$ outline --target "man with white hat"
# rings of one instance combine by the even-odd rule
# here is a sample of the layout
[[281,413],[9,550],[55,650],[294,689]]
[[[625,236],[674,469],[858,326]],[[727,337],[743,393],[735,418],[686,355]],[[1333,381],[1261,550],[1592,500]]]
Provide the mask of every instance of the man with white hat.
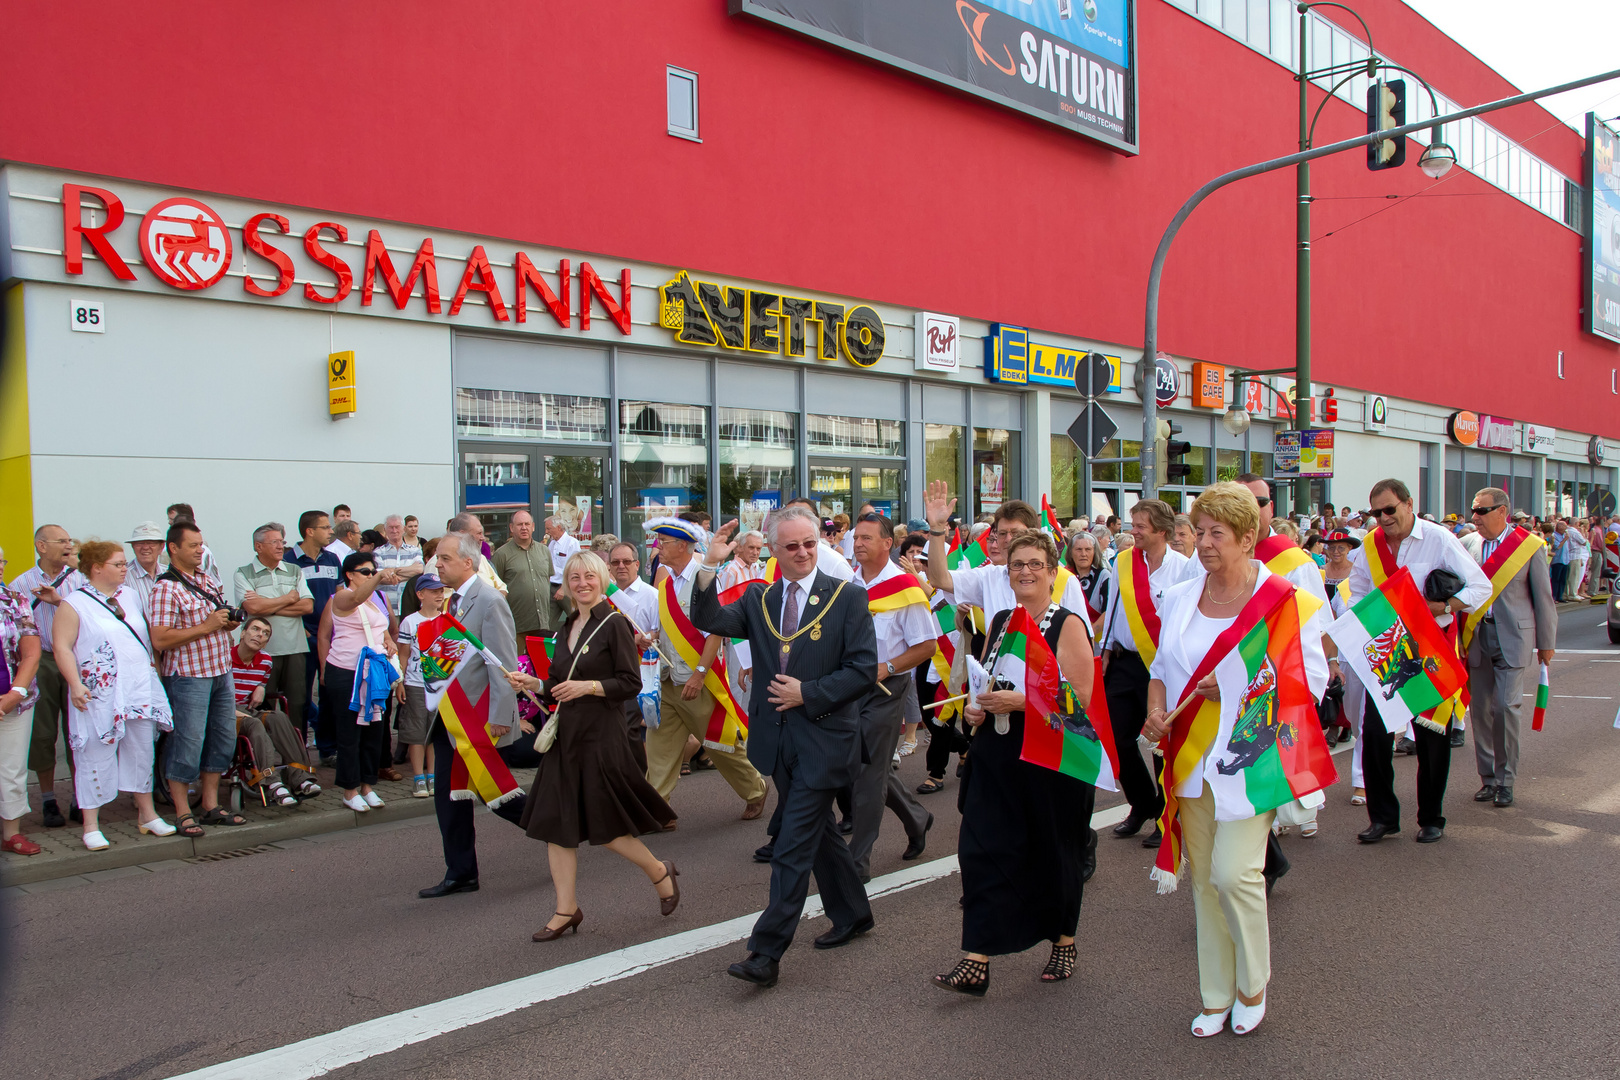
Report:
[[126,543],[130,544],[136,559],[128,570],[126,584],[137,591],[144,611],[157,576],[164,571],[159,561],[165,546],[165,530],[152,521],[143,521],[135,527]]

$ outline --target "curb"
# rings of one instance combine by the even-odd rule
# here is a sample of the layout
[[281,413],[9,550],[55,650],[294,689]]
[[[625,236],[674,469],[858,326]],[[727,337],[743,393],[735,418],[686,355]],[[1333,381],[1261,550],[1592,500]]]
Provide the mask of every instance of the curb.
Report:
[[107,849],[99,852],[79,851],[67,855],[7,856],[0,870],[0,889],[150,864],[181,862],[202,856],[358,828],[431,816],[434,812],[434,799],[392,799],[386,807],[361,814],[340,806],[232,828],[211,827],[202,838],[189,839],[176,836],[157,839],[143,837],[133,843],[118,839]]

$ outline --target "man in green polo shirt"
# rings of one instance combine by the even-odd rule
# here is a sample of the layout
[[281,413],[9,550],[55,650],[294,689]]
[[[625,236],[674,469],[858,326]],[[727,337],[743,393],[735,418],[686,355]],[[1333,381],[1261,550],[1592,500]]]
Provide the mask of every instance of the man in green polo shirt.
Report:
[[248,615],[265,616],[271,625],[271,638],[262,652],[271,658],[271,671],[265,686],[266,697],[283,694],[287,700],[287,714],[297,722],[302,718],[309,681],[306,677],[307,640],[302,616],[314,612],[314,598],[299,566],[282,561],[285,548],[285,531],[282,525],[271,521],[253,532],[254,560],[236,570],[233,583],[236,602]]
[[497,575],[507,584],[507,595],[520,645],[525,636],[545,635],[551,631],[551,582],[553,564],[547,545],[534,541],[535,522],[529,512],[520,510],[513,514],[509,526],[512,537],[496,551],[491,562]]

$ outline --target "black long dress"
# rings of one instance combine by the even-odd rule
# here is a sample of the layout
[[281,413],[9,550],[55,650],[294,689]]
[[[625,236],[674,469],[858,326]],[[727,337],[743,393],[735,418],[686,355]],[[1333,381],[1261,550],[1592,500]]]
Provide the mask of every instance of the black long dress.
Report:
[[598,846],[622,837],[660,831],[677,816],[635,763],[625,723],[624,701],[639,694],[641,685],[639,658],[628,621],[605,599],[592,612],[577,641],[583,648],[576,667],[570,642],[571,624],[558,631],[550,678],[541,689],[549,697],[550,686],[567,679],[601,681],[605,695],[579,698],[560,704],[558,736],[550,750],[543,754],[520,824],[531,837],[566,847],[577,847],[584,840]]
[[[1024,712],[1010,713],[1008,734],[998,734],[989,716],[973,736],[961,798],[962,819],[958,842],[958,858],[963,880],[963,951],[988,955],[1011,954],[1076,932],[1082,900],[1082,868],[1088,828],[1085,811],[1090,785],[1058,772],[1021,761]],[[1062,624],[1075,614],[1061,607],[1054,615],[1044,636],[1055,654]],[[986,637],[987,649],[995,647],[1010,610],[997,615]]]

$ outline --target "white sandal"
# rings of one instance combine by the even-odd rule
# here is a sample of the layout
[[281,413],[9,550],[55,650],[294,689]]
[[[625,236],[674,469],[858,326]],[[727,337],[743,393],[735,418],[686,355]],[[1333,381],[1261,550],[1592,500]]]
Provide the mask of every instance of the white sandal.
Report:
[[1260,1023],[1264,1017],[1266,1009],[1266,996],[1263,992],[1261,1000],[1257,1004],[1250,1006],[1238,1001],[1233,1007],[1233,1032],[1238,1035],[1245,1035],[1253,1031]]
[[1310,838],[1316,836],[1319,828],[1317,821],[1313,820],[1299,825],[1299,833],[1302,838]]
[[87,851],[100,851],[109,848],[110,844],[100,829],[84,833],[82,839]]
[[1219,1034],[1225,1027],[1232,1010],[1230,1008],[1219,1013],[1211,1014],[1200,1013],[1194,1019],[1191,1026],[1191,1031],[1196,1037],[1205,1038]]
[[162,837],[172,835],[177,831],[175,826],[160,817],[156,817],[151,821],[138,824],[139,832],[144,835],[148,834]]

